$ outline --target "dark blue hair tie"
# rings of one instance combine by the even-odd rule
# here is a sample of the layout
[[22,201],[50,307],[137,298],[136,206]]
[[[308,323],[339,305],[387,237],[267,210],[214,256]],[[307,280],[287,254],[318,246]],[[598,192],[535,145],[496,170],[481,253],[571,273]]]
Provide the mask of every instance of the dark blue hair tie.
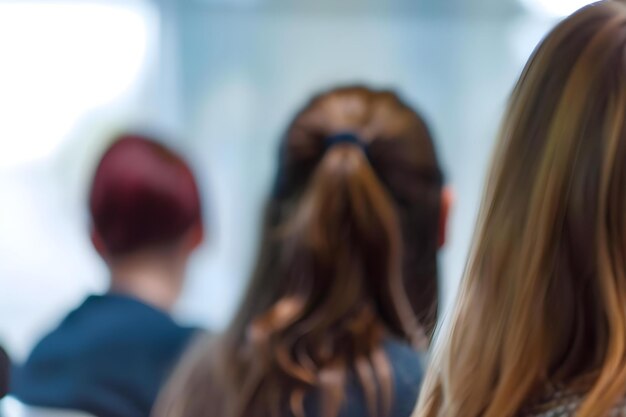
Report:
[[366,150],[365,145],[359,138],[356,134],[347,132],[341,133],[329,136],[325,140],[325,146],[326,150],[335,145],[340,144],[352,144],[357,146],[361,148],[365,151]]
[[[325,138],[324,143],[324,150],[325,152],[333,146],[340,144],[352,144],[357,146],[362,149],[367,159],[370,160],[367,146],[356,134],[348,132],[343,132],[337,134],[331,135]],[[272,196],[279,199],[282,195],[287,184],[286,183],[287,179],[285,173],[285,161],[286,143],[283,143],[280,148],[279,161],[279,166],[272,192]]]
[[328,151],[328,149],[335,145],[342,144],[352,144],[357,146],[361,148],[367,159],[371,161],[369,151],[366,143],[361,140],[358,135],[350,132],[344,132],[328,136],[325,140],[325,151]]

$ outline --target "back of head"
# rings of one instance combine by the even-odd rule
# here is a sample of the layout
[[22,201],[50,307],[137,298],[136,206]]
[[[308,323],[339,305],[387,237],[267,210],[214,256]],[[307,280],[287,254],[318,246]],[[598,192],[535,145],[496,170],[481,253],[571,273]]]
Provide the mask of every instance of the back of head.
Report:
[[[437,296],[436,258],[439,205],[442,181],[432,142],[423,121],[393,93],[352,87],[333,90],[315,97],[293,120],[282,142],[279,173],[268,209],[256,273],[225,343],[226,349],[221,375],[226,379],[225,416],[267,416],[290,412],[300,417],[304,415],[304,398],[314,390],[321,394],[321,415],[331,417],[338,413],[349,372],[354,370],[367,398],[369,410],[374,416],[389,411],[392,399],[391,370],[382,347],[382,341],[389,336],[412,342],[424,334],[424,326],[430,326]],[[420,283],[413,288],[425,325],[418,323],[403,285],[403,276]]]
[[174,244],[192,227],[201,223],[200,197],[194,177],[189,167],[180,156],[148,137],[134,134],[126,134],[118,137],[101,158],[92,182],[89,204],[94,232],[96,232],[107,256],[122,257],[139,251],[165,247]]
[[482,208],[478,231],[450,330],[439,339],[417,412],[417,416],[510,417],[516,415],[535,393],[547,385],[577,386],[586,380],[585,399],[576,416],[605,416],[626,391],[626,172],[626,6],[618,1],[604,1],[584,8],[558,25],[542,42],[529,61],[513,93],[500,135],[500,140]]
[[[335,165],[340,170],[327,169],[328,176],[334,184],[338,174],[351,175],[345,172],[351,165],[340,161],[331,166],[320,163],[340,156],[328,151],[348,152],[364,155],[357,147],[340,147],[329,149],[329,139],[342,134],[354,135],[365,149],[365,157],[360,160],[383,192],[400,227],[401,239],[400,244],[402,275],[408,298],[421,325],[429,335],[434,326],[437,314],[437,259],[440,206],[443,177],[436,155],[433,140],[423,119],[393,92],[372,90],[364,87],[346,87],[332,90],[314,97],[294,119],[282,143],[278,172],[272,197],[269,201],[265,233],[295,216],[296,208],[310,189],[316,174]],[[260,261],[260,268],[267,258],[263,252]]]

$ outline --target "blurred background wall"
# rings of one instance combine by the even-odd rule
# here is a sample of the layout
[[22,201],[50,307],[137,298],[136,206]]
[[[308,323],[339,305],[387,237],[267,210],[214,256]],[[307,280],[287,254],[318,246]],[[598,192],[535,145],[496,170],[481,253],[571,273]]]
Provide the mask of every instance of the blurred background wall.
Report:
[[209,241],[194,257],[186,290],[178,310],[181,319],[216,329],[223,328],[236,305],[252,262],[262,203],[272,180],[277,142],[291,116],[314,92],[341,84],[359,83],[396,89],[426,116],[434,132],[447,177],[457,194],[447,246],[441,258],[444,301],[449,305],[464,265],[492,144],[507,96],[533,47],[557,19],[585,3],[581,0],[40,0],[0,1],[0,341],[18,358],[25,356],[34,341],[88,293],[106,290],[106,270],[89,244],[86,192],[95,162],[113,133],[127,127],[158,132],[191,160],[200,180],[205,199]]

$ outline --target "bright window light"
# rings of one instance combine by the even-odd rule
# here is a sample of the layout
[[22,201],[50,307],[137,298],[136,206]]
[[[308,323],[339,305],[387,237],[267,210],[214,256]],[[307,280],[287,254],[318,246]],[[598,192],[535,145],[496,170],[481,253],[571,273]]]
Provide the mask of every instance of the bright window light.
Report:
[[596,1],[582,0],[521,0],[530,10],[543,14],[556,17],[562,17],[567,16],[584,6],[592,3]]
[[67,136],[80,117],[93,108],[109,103],[125,94],[135,85],[143,67],[147,50],[149,31],[144,9],[118,3],[112,5],[94,1],[28,1],[0,3],[0,167],[11,167],[44,158],[52,154]]

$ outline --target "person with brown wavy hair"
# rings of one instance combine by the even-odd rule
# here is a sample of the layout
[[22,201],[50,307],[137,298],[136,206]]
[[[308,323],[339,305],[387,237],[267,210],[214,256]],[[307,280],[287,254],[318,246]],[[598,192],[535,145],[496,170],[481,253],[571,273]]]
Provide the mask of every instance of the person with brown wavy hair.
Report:
[[409,416],[415,404],[422,374],[421,355],[413,346],[428,346],[428,334],[434,323],[437,300],[436,252],[443,236],[448,200],[432,140],[423,120],[393,93],[348,86],[318,95],[294,118],[282,142],[277,180],[268,204],[256,271],[239,311],[224,338],[197,348],[180,368],[163,395],[156,415],[163,417],[266,417]]
[[604,1],[587,6],[563,21],[542,41],[529,60],[512,95],[504,120],[479,220],[478,229],[451,323],[438,337],[415,417],[476,417],[553,416],[597,417],[626,416],[626,4],[618,1]]

